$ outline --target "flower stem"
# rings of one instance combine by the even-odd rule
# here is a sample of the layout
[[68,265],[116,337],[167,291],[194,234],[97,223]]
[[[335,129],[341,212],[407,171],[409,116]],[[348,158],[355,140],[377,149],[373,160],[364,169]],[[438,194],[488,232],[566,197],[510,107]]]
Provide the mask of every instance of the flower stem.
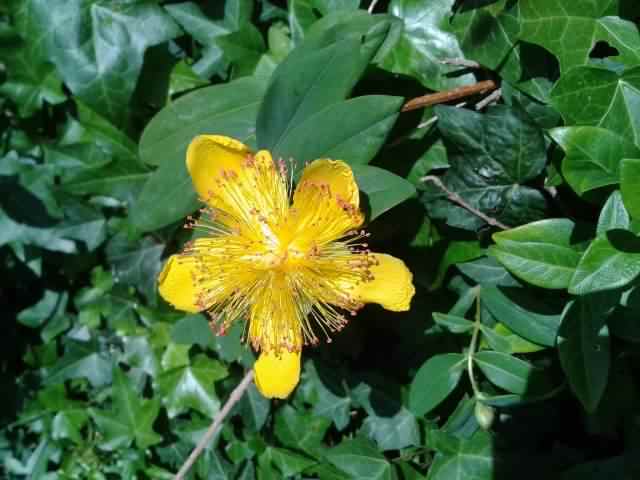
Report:
[[185,476],[196,461],[204,449],[221,427],[225,419],[233,407],[242,397],[253,380],[254,372],[251,368],[245,375],[241,382],[235,388],[230,395],[223,407],[215,416],[212,423],[198,444],[191,453],[174,478],[174,480],[183,480]]

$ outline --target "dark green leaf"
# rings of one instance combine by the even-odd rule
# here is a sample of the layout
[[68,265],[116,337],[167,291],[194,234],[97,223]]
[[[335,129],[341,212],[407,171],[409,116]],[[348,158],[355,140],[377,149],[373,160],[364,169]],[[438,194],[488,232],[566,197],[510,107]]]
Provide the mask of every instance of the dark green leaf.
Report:
[[524,394],[527,390],[533,370],[533,366],[527,362],[507,354],[493,351],[483,351],[475,354],[474,359],[478,366],[491,382],[507,391],[518,394]]
[[610,343],[608,329],[605,322],[606,318],[601,307],[597,304],[598,300],[592,297],[577,298],[570,304],[564,314],[558,340],[558,347],[562,366],[572,389],[584,407],[589,412],[593,412],[598,405],[606,387],[609,372],[610,354]]
[[522,289],[514,288],[483,287],[482,292],[482,300],[484,304],[498,321],[505,324],[509,329],[526,339],[544,346],[555,346],[557,333],[561,320],[560,313],[553,312],[552,308],[532,296]]
[[429,412],[445,399],[456,387],[460,379],[462,373],[466,365],[466,359],[462,354],[452,353],[447,354],[442,354],[433,356],[423,364],[416,374],[411,384],[409,395],[409,407],[417,416],[421,416]]
[[114,381],[112,390],[113,404],[112,410],[91,409],[90,413],[103,435],[103,440],[100,446],[105,450],[110,451],[120,448],[126,448],[135,441],[138,448],[144,449],[161,441],[162,437],[153,430],[153,424],[159,412],[160,404],[158,399],[148,399],[142,398],[132,385],[130,381],[120,369],[115,368],[113,377]]
[[328,461],[339,469],[348,474],[349,478],[356,480],[392,480],[392,474],[391,465],[378,451],[373,444],[361,438],[357,437],[356,438],[344,441],[327,452],[326,457]]
[[290,406],[284,405],[277,413],[275,417],[275,433],[279,441],[284,445],[290,448],[302,450],[314,456],[319,456],[322,450],[321,444],[327,430],[331,423],[329,419],[322,417],[314,416],[313,414],[299,411]]
[[197,208],[198,201],[185,165],[185,158],[187,146],[195,136],[202,134],[217,134],[231,136],[241,141],[250,143],[254,133],[255,117],[263,92],[264,84],[262,80],[255,78],[245,78],[226,84],[200,89],[177,100],[158,113],[147,126],[140,141],[140,154],[144,162],[159,166],[145,185],[133,211],[132,220],[143,231],[153,230],[182,218]]
[[470,321],[462,317],[434,312],[432,315],[434,320],[437,324],[442,326],[453,333],[464,333],[468,332],[473,329],[473,322]]
[[448,453],[438,453],[434,459],[434,461],[429,470],[427,480],[438,480],[463,479],[470,478],[480,480],[492,480],[494,473],[494,456],[491,436],[482,430],[478,430],[471,438],[459,442],[456,449],[452,452]]
[[597,233],[599,235],[613,229],[629,229],[630,223],[629,214],[623,203],[623,198],[619,190],[615,190],[610,196],[603,207],[598,218]]
[[397,97],[371,95],[353,99],[331,105],[321,110],[293,128],[283,139],[273,153],[276,158],[293,159],[299,166],[318,158],[328,158],[344,160],[351,165],[366,164],[373,158],[383,144],[396,119],[404,99]]
[[406,200],[415,194],[415,188],[411,183],[400,177],[386,170],[376,167],[365,165],[357,165],[352,167],[359,189],[366,196],[364,206],[368,211],[370,221],[374,219],[390,209]]

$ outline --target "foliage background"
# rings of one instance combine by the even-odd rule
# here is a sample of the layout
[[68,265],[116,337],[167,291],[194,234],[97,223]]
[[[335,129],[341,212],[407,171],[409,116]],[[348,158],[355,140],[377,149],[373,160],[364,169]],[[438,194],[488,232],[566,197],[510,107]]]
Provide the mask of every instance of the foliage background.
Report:
[[[236,0],[197,2],[138,0],[14,0],[0,4],[0,149],[0,294],[4,308],[1,373],[0,452],[5,477],[41,479],[171,478],[253,359],[252,351],[239,344],[239,330],[215,339],[202,316],[177,313],[158,299],[155,280],[163,259],[189,238],[181,219],[198,207],[184,165],[184,146],[198,133],[224,133],[302,163],[322,155],[345,159],[354,167],[368,211],[373,247],[402,256],[413,271],[418,291],[410,313],[397,315],[369,306],[330,344],[306,351],[302,382],[290,400],[267,402],[252,387],[189,478],[459,479],[559,478],[564,480],[636,478],[640,436],[638,390],[640,323],[640,45],[638,4],[632,0],[396,0],[378,2],[373,16],[356,0]],[[399,114],[404,99],[488,79],[501,85],[500,104],[474,111],[479,97],[467,98],[465,107],[443,106]],[[435,174],[470,206],[513,228],[501,232],[448,198],[442,189],[422,177]],[[446,58],[479,61],[478,69],[444,64]]]

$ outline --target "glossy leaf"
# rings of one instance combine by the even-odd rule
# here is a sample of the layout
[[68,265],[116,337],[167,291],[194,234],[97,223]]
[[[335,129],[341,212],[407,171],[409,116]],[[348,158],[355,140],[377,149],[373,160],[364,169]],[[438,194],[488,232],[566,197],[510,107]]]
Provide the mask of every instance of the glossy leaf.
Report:
[[536,286],[555,289],[567,288],[573,275],[582,253],[579,245],[573,244],[576,240],[574,236],[576,228],[574,223],[567,219],[550,219],[536,222],[502,232],[497,232],[492,237],[496,244],[489,252],[512,273],[516,276]]
[[411,183],[400,177],[386,170],[376,167],[364,165],[357,165],[352,168],[360,191],[365,194],[365,202],[363,206],[367,212],[370,220],[374,219],[385,212],[413,196],[415,193],[415,188]]
[[621,191],[624,204],[630,215],[635,219],[640,219],[640,158],[630,159],[632,158],[626,158],[622,160],[621,167]]
[[384,456],[377,451],[373,444],[361,438],[357,437],[353,439],[344,441],[327,452],[326,457],[329,462],[348,475],[351,479],[361,479],[392,480],[392,475],[391,466]]
[[550,135],[561,146],[565,153],[565,157],[562,164],[562,171],[567,181],[578,194],[582,194],[590,190],[620,182],[620,163],[623,158],[640,155],[640,149],[631,142],[618,134],[600,127],[584,127],[562,127],[551,130]]
[[533,366],[527,362],[507,354],[499,352],[489,351],[482,351],[474,354],[474,360],[480,369],[492,383],[512,393],[519,394],[524,394],[527,390],[533,371]]
[[584,295],[588,293],[613,289],[625,286],[635,279],[640,273],[640,239],[631,232],[624,230],[611,230],[598,236],[590,245],[582,257],[571,280],[569,287],[569,292],[578,295]]
[[613,229],[628,229],[630,225],[630,219],[629,214],[623,203],[623,199],[619,190],[615,190],[610,196],[603,207],[598,218],[597,229],[597,234],[599,235]]

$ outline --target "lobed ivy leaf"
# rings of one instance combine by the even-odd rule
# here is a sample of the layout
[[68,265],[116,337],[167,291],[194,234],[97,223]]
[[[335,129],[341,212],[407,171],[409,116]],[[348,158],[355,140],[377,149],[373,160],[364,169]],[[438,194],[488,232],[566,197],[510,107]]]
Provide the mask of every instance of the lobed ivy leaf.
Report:
[[391,466],[381,453],[377,450],[373,444],[366,440],[356,436],[355,438],[344,441],[327,452],[326,457],[329,462],[355,480],[389,480],[393,479]]
[[99,446],[105,450],[110,451],[121,448],[126,448],[134,442],[138,448],[144,449],[161,441],[162,437],[153,430],[153,424],[159,412],[160,406],[160,400],[156,398],[150,399],[142,398],[125,374],[118,367],[113,370],[113,384],[112,391],[113,405],[111,410],[91,408],[89,412],[104,437]]

